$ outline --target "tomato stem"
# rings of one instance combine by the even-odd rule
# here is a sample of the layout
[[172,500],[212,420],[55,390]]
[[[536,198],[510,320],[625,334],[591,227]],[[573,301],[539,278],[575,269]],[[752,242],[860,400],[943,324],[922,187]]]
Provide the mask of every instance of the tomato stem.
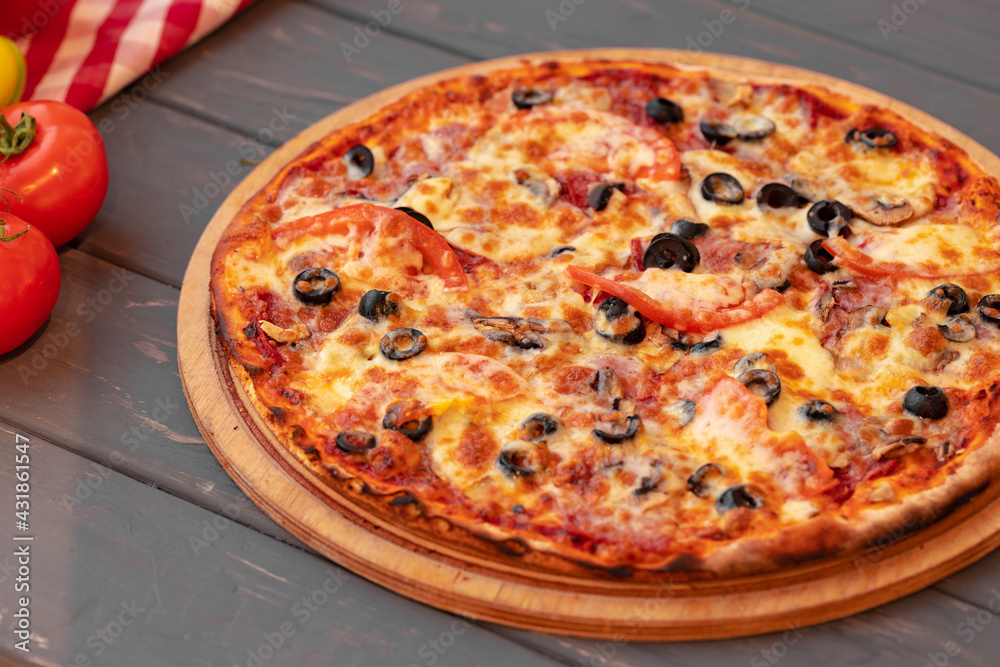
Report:
[[36,119],[31,115],[23,112],[16,127],[12,127],[4,115],[0,114],[0,153],[5,161],[10,157],[21,153],[29,147],[36,135]]
[[12,211],[10,199],[6,194],[1,194],[4,192],[8,192],[14,195],[18,200],[23,202],[23,198],[16,192],[7,188],[0,187],[0,199],[2,199],[4,204],[6,204],[8,211]]
[[0,218],[0,242],[8,243],[26,234],[30,229],[30,225],[20,232],[9,236],[7,235],[5,227],[6,221]]

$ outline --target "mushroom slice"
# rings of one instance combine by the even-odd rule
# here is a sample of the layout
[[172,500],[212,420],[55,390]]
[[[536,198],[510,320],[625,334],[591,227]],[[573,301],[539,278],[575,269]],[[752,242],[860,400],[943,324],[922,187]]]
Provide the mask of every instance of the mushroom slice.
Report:
[[624,398],[624,388],[622,383],[615,372],[610,368],[602,368],[596,372],[591,382],[591,386],[602,399],[612,402]]
[[822,294],[817,303],[816,310],[820,318],[824,323],[828,321],[833,308],[836,304],[836,299],[835,294],[832,290]]
[[543,320],[532,318],[526,318],[502,316],[483,316],[477,313],[469,312],[468,316],[477,330],[488,339],[524,349],[541,349],[546,347],[546,340],[539,334],[564,332],[572,330],[567,322],[560,320]]
[[726,107],[730,107],[739,106],[744,107],[748,105],[752,99],[753,93],[753,87],[747,82],[738,82],[718,79],[720,80],[711,79],[709,84],[713,97],[721,104]]
[[914,214],[914,210],[910,203],[904,199],[887,195],[877,195],[875,196],[861,197],[856,199],[849,204],[854,214],[873,224],[880,226],[892,226],[900,224],[912,218]]
[[278,343],[294,343],[310,336],[310,332],[306,325],[301,322],[297,323],[294,327],[287,329],[278,326],[266,320],[260,320],[260,327],[266,335]]
[[954,350],[943,350],[941,353],[933,363],[930,370],[934,372],[940,372],[951,363],[956,360],[961,356],[960,353]]
[[889,439],[875,447],[871,454],[877,462],[887,458],[897,458],[906,454],[914,450],[927,442],[926,438],[912,435],[905,435],[901,436],[889,436]]
[[887,327],[889,326],[885,319],[888,312],[886,308],[880,306],[870,305],[856,309],[849,314],[846,327],[848,331],[856,330],[868,327]]
[[561,186],[552,176],[532,165],[525,165],[514,170],[512,174],[517,183],[528,190],[531,194],[546,206],[551,207],[561,193]]

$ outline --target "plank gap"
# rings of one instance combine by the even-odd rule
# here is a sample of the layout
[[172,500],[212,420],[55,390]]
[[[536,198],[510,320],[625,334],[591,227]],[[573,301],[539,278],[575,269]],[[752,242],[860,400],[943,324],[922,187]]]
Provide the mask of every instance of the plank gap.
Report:
[[[190,117],[239,135],[244,138],[250,139],[245,129],[237,124],[227,123],[216,117],[200,112],[196,109],[171,100],[152,95],[148,99],[153,104]],[[276,138],[268,140],[263,136],[251,137],[255,142],[275,148],[280,147],[284,142]]]
[[991,94],[999,94],[1000,90],[985,85],[958,72],[943,69],[923,61],[919,63],[905,57],[901,54],[888,49],[879,48],[845,33],[795,20],[793,17],[762,9],[757,5],[751,5],[747,9],[751,12],[763,17],[785,23],[791,26],[811,32],[817,32],[826,37],[847,43],[855,47],[889,59],[908,67],[917,67],[928,72]]

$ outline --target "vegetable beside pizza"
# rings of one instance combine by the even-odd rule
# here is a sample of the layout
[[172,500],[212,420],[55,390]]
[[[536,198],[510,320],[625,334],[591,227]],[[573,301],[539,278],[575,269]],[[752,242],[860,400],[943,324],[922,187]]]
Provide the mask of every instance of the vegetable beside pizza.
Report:
[[813,86],[775,84],[662,64],[597,60],[535,63],[437,82],[330,133],[282,169],[229,223],[212,260],[211,290],[218,331],[236,374],[276,436],[300,461],[344,496],[378,509],[389,522],[450,545],[461,544],[559,571],[646,575],[663,571],[699,576],[735,576],[857,554],[880,535],[928,525],[994,488],[1000,408],[1000,185],[958,146],[892,112]]

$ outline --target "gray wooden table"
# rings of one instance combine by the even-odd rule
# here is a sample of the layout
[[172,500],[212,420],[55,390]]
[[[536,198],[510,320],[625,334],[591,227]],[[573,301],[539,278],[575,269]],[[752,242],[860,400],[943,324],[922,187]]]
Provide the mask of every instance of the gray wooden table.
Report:
[[[0,655],[38,665],[391,666],[547,665],[690,666],[1000,665],[1000,557],[997,553],[922,592],[844,620],[764,636],[702,643],[632,644],[549,636],[468,620],[401,598],[316,555],[268,519],[240,492],[205,446],[184,400],[175,357],[178,289],[192,248],[220,202],[255,161],[310,124],[356,99],[415,76],[474,60],[548,49],[611,46],[699,48],[802,66],[872,87],[932,113],[1000,154],[1000,40],[995,27],[1000,10],[996,0],[855,0],[837,3],[795,0],[568,0],[512,1],[404,0],[385,26],[385,0],[264,0],[91,114],[105,136],[112,173],[110,193],[95,223],[60,253],[64,281],[59,301],[49,323],[24,347],[0,358],[0,496],[9,513],[0,523],[0,596]],[[29,439],[31,530],[14,529],[16,444]],[[30,654],[16,649],[20,597],[29,596]],[[29,575],[24,575],[16,549],[30,545]],[[716,21],[727,8],[736,18],[727,23]],[[32,542],[10,539],[30,533]]]

